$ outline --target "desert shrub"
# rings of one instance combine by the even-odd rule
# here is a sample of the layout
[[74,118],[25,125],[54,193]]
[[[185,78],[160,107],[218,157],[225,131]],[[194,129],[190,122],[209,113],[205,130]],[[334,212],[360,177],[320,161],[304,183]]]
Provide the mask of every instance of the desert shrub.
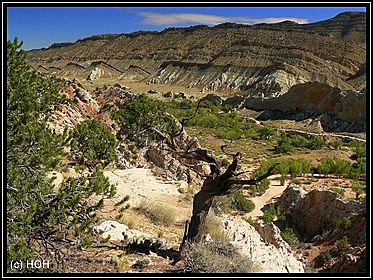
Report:
[[332,166],[332,162],[330,158],[322,158],[319,165],[316,167],[316,171],[317,173],[326,175],[331,174]]
[[355,148],[355,153],[350,156],[351,159],[356,160],[359,158],[366,157],[366,146],[365,144],[361,144],[358,142],[353,141],[349,143],[349,147],[350,146]]
[[300,180],[297,178],[292,178],[291,181],[291,183],[299,185],[301,185],[301,180]]
[[270,204],[268,209],[264,211],[263,216],[263,222],[266,223],[272,223],[275,218],[277,214],[277,209],[276,211],[275,206],[274,204]]
[[258,222],[254,220],[250,217],[243,217],[243,221],[244,220],[250,224],[251,225],[255,227],[258,223]]
[[356,162],[353,163],[350,169],[349,175],[353,178],[358,179],[362,177],[365,178],[366,176],[366,157],[361,157],[356,159]]
[[244,132],[241,128],[237,127],[230,128],[228,127],[220,127],[219,129],[218,127],[215,133],[218,138],[232,140],[237,140],[243,137],[244,133]]
[[350,169],[351,167],[349,162],[345,160],[343,160],[335,157],[333,158],[334,162],[333,168],[332,170],[333,174],[340,175],[338,176],[347,175],[350,173]]
[[203,233],[206,234],[208,233],[214,241],[217,241],[225,238],[226,236],[223,224],[221,220],[217,215],[216,217],[214,210],[210,209],[206,217],[204,227],[202,230]]
[[104,167],[114,160],[117,145],[117,141],[114,134],[112,134],[110,130],[102,125],[98,120],[94,119],[92,120],[86,120],[78,124],[71,132],[71,152],[74,159],[78,160],[84,164],[88,165],[93,166],[99,163],[102,163]]
[[320,267],[330,262],[332,258],[332,256],[330,252],[328,251],[324,251],[326,252],[323,252],[315,258],[314,262],[316,267]]
[[342,141],[338,140],[334,140],[336,141],[332,141],[328,143],[329,147],[334,148],[332,149],[337,149],[337,150],[341,148],[343,144]]
[[335,157],[331,158],[327,157],[328,158],[322,158],[319,165],[316,168],[316,172],[320,174],[324,174],[326,175],[330,174],[343,175],[347,175],[351,173],[351,167],[349,162]]
[[119,222],[124,224],[128,226],[131,229],[137,229],[139,227],[140,221],[140,217],[137,215],[124,215],[119,221]]
[[256,129],[256,131],[258,135],[259,139],[263,140],[267,140],[271,138],[275,133],[276,132],[275,129],[272,128],[267,126],[261,126]]
[[230,165],[230,161],[226,158],[223,158],[221,161],[221,165],[224,167],[226,167]]
[[143,200],[139,207],[140,211],[141,211],[156,224],[160,225],[169,226],[173,225],[176,221],[177,216],[176,213],[175,209],[172,208],[164,204],[160,203],[153,203]]
[[352,223],[349,217],[343,217],[337,221],[337,226],[342,229],[347,229],[351,227]]
[[301,162],[298,160],[290,159],[289,162],[289,172],[292,178],[294,178],[301,175],[303,171],[303,167],[302,162]]
[[260,268],[251,261],[247,256],[243,256],[238,253],[234,246],[232,246],[227,240],[222,240],[215,242],[201,242],[192,244],[185,250],[184,250],[182,255],[185,265],[184,271],[192,273],[240,273],[259,272]]
[[279,136],[277,144],[274,149],[275,153],[289,154],[290,153],[294,150],[294,148],[291,142],[291,139],[288,138],[285,133],[283,133]]
[[352,183],[352,188],[353,190],[356,194],[356,199],[359,199],[359,196],[364,193],[365,189],[365,185],[364,187],[359,181],[355,181],[355,179]]
[[165,104],[168,108],[183,109],[183,110],[187,109],[191,109],[196,106],[195,105],[194,102],[190,99],[184,99],[180,100],[180,101],[176,99],[173,99],[169,102],[165,103]]
[[226,196],[222,196],[216,197],[214,198],[212,207],[219,213],[221,212],[224,213],[228,213],[231,211],[235,211],[235,210],[247,213],[251,212],[254,208],[255,206],[252,201],[248,199],[243,195],[242,190],[239,190]]
[[322,137],[318,136],[315,136],[314,138],[313,136],[307,145],[307,148],[313,150],[317,150],[322,148],[325,144],[325,142]]
[[233,207],[239,211],[247,213],[251,212],[255,207],[254,203],[243,195],[242,190],[239,190],[230,195],[232,202]]
[[288,133],[287,136],[287,138],[288,136],[292,146],[295,147],[300,148],[304,148],[308,146],[309,144],[309,140],[308,140],[304,137],[296,133]]
[[287,178],[285,175],[281,175],[280,180],[280,185],[283,186],[285,185],[285,182]]
[[299,240],[293,229],[289,227],[286,227],[280,234],[283,240],[285,241],[290,245],[295,245],[299,243]]
[[346,250],[347,252],[348,246],[349,248],[348,239],[346,235],[343,236],[343,237],[335,242],[335,244],[337,248],[337,253],[338,255],[342,255]]

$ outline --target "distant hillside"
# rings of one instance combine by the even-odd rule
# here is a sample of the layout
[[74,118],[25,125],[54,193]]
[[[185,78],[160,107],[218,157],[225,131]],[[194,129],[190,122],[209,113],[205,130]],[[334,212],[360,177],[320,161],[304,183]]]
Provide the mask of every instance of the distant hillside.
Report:
[[[347,79],[355,75],[366,61],[366,13],[341,13],[332,19],[309,24],[299,24],[287,21],[274,24],[249,25],[226,23],[211,27],[200,25],[184,28],[168,28],[160,32],[152,32],[140,31],[128,34],[104,34],[81,39],[74,43],[57,43],[46,49],[28,51],[28,59],[35,69],[46,69],[61,69],[61,73],[66,73],[65,67],[70,67],[72,62],[88,69],[93,62],[102,61],[119,71],[117,75],[123,78],[143,79],[144,82],[161,83],[172,83],[214,91],[224,90],[244,92],[250,94],[278,95],[284,93],[293,85],[311,81],[322,82],[341,89],[360,89],[364,86],[355,82],[350,83]],[[140,70],[141,74],[133,74],[134,69]]]

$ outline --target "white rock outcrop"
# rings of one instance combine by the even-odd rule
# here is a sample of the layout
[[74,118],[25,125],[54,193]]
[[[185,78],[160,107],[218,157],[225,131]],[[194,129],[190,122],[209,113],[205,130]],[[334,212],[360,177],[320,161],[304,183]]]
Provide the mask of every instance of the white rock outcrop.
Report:
[[293,252],[288,244],[281,238],[279,229],[273,224],[260,224],[258,231],[248,223],[240,218],[223,216],[223,225],[227,231],[227,235],[230,240],[231,244],[235,246],[240,254],[248,256],[256,265],[260,267],[261,272],[280,273],[301,273],[305,272],[305,264],[301,262],[301,256],[296,256]]
[[97,234],[102,234],[100,235],[104,238],[108,238],[106,237],[111,236],[109,240],[118,241],[130,241],[134,239],[135,238],[140,238],[144,237],[146,238],[150,237],[146,234],[142,232],[136,230],[130,229],[127,225],[119,223],[119,222],[111,220],[107,220],[96,226],[95,225],[94,230]]

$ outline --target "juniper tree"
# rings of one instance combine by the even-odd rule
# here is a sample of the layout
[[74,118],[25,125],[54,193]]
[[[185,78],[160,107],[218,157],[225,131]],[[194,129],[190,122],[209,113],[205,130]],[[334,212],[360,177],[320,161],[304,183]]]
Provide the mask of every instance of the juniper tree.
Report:
[[[21,261],[25,262],[38,258],[43,258],[49,260],[57,266],[48,269],[56,269],[62,263],[67,252],[64,247],[68,245],[82,248],[89,245],[91,241],[93,223],[95,219],[95,211],[103,205],[103,199],[114,195],[115,189],[104,176],[100,166],[95,166],[93,172],[86,176],[80,176],[64,180],[58,189],[54,189],[53,180],[48,174],[59,167],[63,153],[63,146],[66,142],[67,133],[56,135],[48,128],[47,121],[55,106],[65,101],[59,94],[59,84],[56,79],[43,77],[37,73],[27,64],[25,51],[21,49],[22,44],[16,40],[7,42],[7,108],[6,165],[7,163],[6,180],[7,217],[6,228],[7,264],[8,271],[19,271],[10,265],[12,261]],[[28,271],[31,269],[23,266],[21,271]],[[93,194],[99,195],[96,200],[91,198]],[[68,237],[71,232],[70,240]]]

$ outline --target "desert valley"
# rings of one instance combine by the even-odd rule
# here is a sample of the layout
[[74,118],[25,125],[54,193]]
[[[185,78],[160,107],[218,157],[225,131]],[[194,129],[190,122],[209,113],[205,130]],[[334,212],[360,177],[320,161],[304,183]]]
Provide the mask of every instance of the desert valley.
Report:
[[[249,25],[226,23],[211,27],[200,25],[183,28],[168,28],[160,32],[140,31],[128,34],[100,34],[70,43],[57,42],[48,48],[26,51],[26,63],[42,77],[55,78],[60,95],[68,101],[54,106],[47,123],[48,131],[57,137],[66,137],[60,164],[47,173],[53,187],[51,195],[74,204],[67,191],[77,192],[81,186],[74,189],[70,178],[93,178],[98,164],[103,168],[101,182],[88,187],[95,189],[103,182],[115,186],[115,194],[106,197],[97,191],[76,207],[103,200],[103,205],[95,210],[89,246],[83,246],[72,227],[66,228],[62,238],[56,230],[53,245],[40,246],[40,254],[52,260],[54,272],[147,273],[225,272],[234,273],[366,273],[366,131],[366,13],[346,12],[328,20],[307,24],[286,21],[278,23]],[[56,216],[59,225],[75,221]],[[95,130],[98,126],[105,128],[105,134]],[[76,217],[83,217],[85,212],[76,212]],[[67,205],[65,215],[72,211]]]

